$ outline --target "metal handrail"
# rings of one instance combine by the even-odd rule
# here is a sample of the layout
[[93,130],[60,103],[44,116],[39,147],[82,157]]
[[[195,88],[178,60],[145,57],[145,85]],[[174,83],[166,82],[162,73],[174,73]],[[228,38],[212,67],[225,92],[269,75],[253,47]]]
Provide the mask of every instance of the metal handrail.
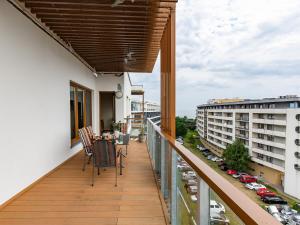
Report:
[[254,225],[279,225],[281,224],[248,197],[220,175],[204,162],[200,159],[194,154],[182,145],[176,141],[173,137],[166,133],[150,119],[148,120],[151,124],[156,132],[168,142],[171,146],[192,168],[209,186],[233,211],[245,224]]

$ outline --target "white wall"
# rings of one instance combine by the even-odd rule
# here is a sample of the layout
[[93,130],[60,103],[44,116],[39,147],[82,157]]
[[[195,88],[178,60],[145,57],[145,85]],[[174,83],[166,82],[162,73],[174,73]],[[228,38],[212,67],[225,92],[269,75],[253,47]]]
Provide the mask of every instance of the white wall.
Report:
[[120,77],[112,75],[108,75],[98,76],[98,78],[96,78],[96,89],[98,93],[97,94],[99,97],[99,91],[117,91],[117,87],[119,83],[120,84],[122,88],[123,93],[123,97],[119,99],[116,98],[116,103],[115,101],[116,107],[116,121],[123,121],[126,116],[126,99],[127,93],[130,88],[130,84],[126,81],[128,79],[126,73],[124,76],[120,76]]
[[[69,84],[71,80],[95,90],[95,79],[91,72],[73,56],[5,1],[0,1],[0,118],[0,140],[1,144],[0,153],[0,205],[74,154],[80,149],[79,145],[70,150],[70,103]],[[93,124],[98,124],[97,108],[93,107]],[[94,94],[93,99],[95,105],[97,106],[98,97]]]

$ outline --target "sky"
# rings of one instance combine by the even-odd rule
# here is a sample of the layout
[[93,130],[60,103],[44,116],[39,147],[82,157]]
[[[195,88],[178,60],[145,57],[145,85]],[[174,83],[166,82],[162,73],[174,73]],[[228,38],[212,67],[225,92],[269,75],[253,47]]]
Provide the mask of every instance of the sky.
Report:
[[[176,26],[176,84],[176,114],[182,116],[195,117],[196,106],[205,103],[210,99],[217,98],[253,98],[276,97],[282,95],[293,94],[300,95],[300,0],[179,0],[177,5]],[[152,74],[130,74],[132,79],[133,83],[143,84],[145,89],[145,100],[160,102],[160,63],[158,58]]]

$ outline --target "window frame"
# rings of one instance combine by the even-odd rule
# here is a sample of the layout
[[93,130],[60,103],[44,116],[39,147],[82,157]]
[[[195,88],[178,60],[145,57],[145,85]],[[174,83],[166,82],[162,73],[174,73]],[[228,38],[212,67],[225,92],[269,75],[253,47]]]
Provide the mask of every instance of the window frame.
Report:
[[[76,137],[72,138],[71,127],[71,119],[70,122],[70,133],[71,143],[71,147],[77,144],[80,140],[79,134],[78,131],[78,108],[77,109],[78,101],[77,90],[79,89],[84,90],[83,107],[83,127],[86,127],[87,123],[86,118],[87,117],[86,112],[86,105],[87,99],[86,101],[87,95],[84,93],[89,92],[90,94],[91,102],[90,106],[91,108],[90,110],[91,126],[93,125],[92,114],[93,107],[93,103],[92,98],[93,100],[92,93],[93,93],[92,90],[84,86],[72,81],[70,81],[69,88],[70,88],[69,95],[69,102],[71,99],[70,93],[72,86],[75,90],[74,95],[74,101],[75,125],[75,136]],[[70,110],[70,120],[71,118],[71,108]]]

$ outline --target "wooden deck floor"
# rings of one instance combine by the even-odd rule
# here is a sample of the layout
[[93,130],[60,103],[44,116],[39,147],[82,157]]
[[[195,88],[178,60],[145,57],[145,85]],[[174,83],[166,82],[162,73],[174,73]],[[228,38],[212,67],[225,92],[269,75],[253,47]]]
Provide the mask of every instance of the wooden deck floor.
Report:
[[91,180],[91,167],[90,164],[85,172],[81,171],[83,154],[79,154],[65,164],[8,205],[0,211],[0,225],[7,225],[82,225],[166,225],[159,196],[145,144],[140,144],[135,142],[131,142],[129,148],[129,153],[125,163],[124,175],[118,177],[119,181],[118,187],[114,187],[114,169],[102,170],[100,176],[95,175],[96,179],[94,188],[90,186]]

